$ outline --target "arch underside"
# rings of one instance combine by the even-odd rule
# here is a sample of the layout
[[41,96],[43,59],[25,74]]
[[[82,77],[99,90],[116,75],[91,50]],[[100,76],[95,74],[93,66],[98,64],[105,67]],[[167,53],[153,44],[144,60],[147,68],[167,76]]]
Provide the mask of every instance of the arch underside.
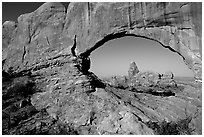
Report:
[[96,43],[93,47],[89,48],[84,52],[79,55],[84,56],[89,56],[91,53],[92,52],[103,45],[105,43],[111,40],[121,38],[126,36],[130,36],[139,37],[147,39],[158,42],[160,44],[164,47],[170,50],[170,51],[178,53],[184,60],[185,58],[181,55],[183,54],[181,54],[174,49],[168,46],[166,46],[161,42],[155,39],[150,38],[145,36],[139,35],[128,33],[126,32],[128,31],[124,31],[122,32],[117,33],[113,34],[110,34],[106,36],[101,40]]

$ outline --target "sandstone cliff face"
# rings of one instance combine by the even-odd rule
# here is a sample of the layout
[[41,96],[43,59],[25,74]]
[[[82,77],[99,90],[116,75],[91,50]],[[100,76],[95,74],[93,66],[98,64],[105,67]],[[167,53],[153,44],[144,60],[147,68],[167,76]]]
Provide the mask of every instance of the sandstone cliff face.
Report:
[[[201,79],[201,67],[202,63],[201,58],[201,3],[70,3],[67,9],[61,3],[45,3],[35,11],[31,13],[22,15],[18,19],[18,23],[6,22],[3,25],[3,72],[7,72],[11,75],[17,77],[27,75],[33,79],[38,92],[32,94],[30,98],[30,103],[35,109],[35,113],[45,109],[49,116],[53,118],[50,123],[56,123],[52,121],[61,121],[65,124],[71,124],[76,129],[82,130],[84,134],[88,133],[97,134],[154,134],[153,130],[144,124],[152,118],[148,116],[157,117],[155,120],[161,120],[166,118],[169,121],[174,120],[179,117],[180,118],[185,114],[183,105],[190,101],[174,97],[170,98],[166,108],[171,107],[171,112],[175,113],[171,104],[176,100],[183,103],[178,109],[179,115],[171,116],[167,114],[163,114],[161,110],[154,112],[154,109],[147,106],[152,102],[151,101],[155,102],[156,98],[150,99],[148,105],[138,107],[139,104],[136,98],[132,103],[128,101],[129,95],[123,97],[125,101],[119,100],[115,95],[114,89],[109,92],[109,88],[105,90],[105,86],[93,73],[86,71],[90,68],[79,69],[84,67],[83,62],[89,61],[89,54],[108,40],[121,37],[128,35],[143,37],[154,40],[160,43],[164,46],[182,56],[185,62],[194,73],[197,79]],[[190,104],[190,112],[194,113],[200,104],[200,100],[196,95],[197,102],[194,104]],[[161,99],[160,104],[164,104],[165,99]],[[197,133],[201,132],[199,127]],[[199,122],[199,118],[194,120]],[[128,120],[128,125],[124,123]],[[143,99],[148,98],[142,96]],[[176,106],[175,102],[172,106]],[[141,110],[145,110],[144,114]]]

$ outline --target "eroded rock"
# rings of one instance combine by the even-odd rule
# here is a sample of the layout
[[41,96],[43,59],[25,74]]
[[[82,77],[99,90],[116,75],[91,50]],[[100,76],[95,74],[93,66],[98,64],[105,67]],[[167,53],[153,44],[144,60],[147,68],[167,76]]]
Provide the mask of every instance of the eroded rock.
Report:
[[130,63],[130,66],[128,71],[128,75],[131,79],[135,74],[139,73],[139,70],[135,62],[131,62],[133,63]]
[[[155,96],[148,94],[132,92],[116,88],[112,88],[108,87],[95,76],[88,71],[90,66],[89,54],[105,42],[112,39],[130,35],[139,36],[158,41],[164,46],[180,54],[186,63],[194,72],[196,78],[201,79],[201,22],[200,24],[201,7],[201,3],[70,3],[66,10],[61,3],[45,3],[35,11],[31,13],[22,15],[18,19],[17,27],[11,24],[8,33],[3,33],[5,37],[4,42],[9,46],[4,46],[7,52],[3,52],[3,66],[2,70],[6,73],[12,72],[12,76],[19,78],[28,75],[34,79],[36,89],[31,95],[29,91],[30,103],[28,106],[18,100],[28,97],[23,95],[15,96],[11,93],[11,100],[6,100],[9,105],[4,108],[12,110],[17,121],[11,129],[5,123],[9,121],[10,114],[3,114],[6,121],[2,122],[5,128],[5,134],[71,134],[111,134],[154,134],[153,130],[144,124],[150,120],[161,121],[165,119],[169,121],[183,117],[185,113],[185,105],[189,104],[187,108],[190,115],[198,112],[199,116],[194,119],[194,124],[196,128],[196,133],[201,134],[201,128],[197,122],[201,119],[200,98],[195,97],[196,102],[191,102],[186,96],[188,95],[179,94],[181,97],[164,98],[160,96]],[[20,104],[16,112],[12,107],[16,102]],[[149,77],[143,81],[144,85],[148,84]],[[77,45],[73,53],[73,44]],[[46,113],[46,115],[40,113],[43,109]],[[8,85],[4,87],[6,93]],[[179,103],[178,109],[175,109]],[[37,119],[43,117],[40,121]]]

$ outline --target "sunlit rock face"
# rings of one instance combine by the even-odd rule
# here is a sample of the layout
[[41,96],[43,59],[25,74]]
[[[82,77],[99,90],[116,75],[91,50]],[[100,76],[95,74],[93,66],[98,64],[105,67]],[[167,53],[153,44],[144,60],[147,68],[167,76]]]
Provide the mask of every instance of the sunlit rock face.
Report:
[[14,31],[16,27],[17,27],[15,22],[11,21],[8,21],[4,22],[4,23],[2,27],[2,49],[7,48],[7,47],[10,43],[10,41],[12,41]]
[[[194,73],[197,79],[201,79],[201,3],[70,3],[67,9],[60,3],[46,3],[31,13],[25,14],[20,16],[17,23],[7,22],[3,23],[3,71],[15,77],[27,76],[32,77],[36,91],[30,95],[29,105],[34,106],[36,114],[37,112],[45,109],[49,116],[46,120],[52,128],[47,127],[47,130],[55,129],[52,124],[59,121],[66,125],[71,124],[74,129],[79,129],[78,134],[154,134],[153,130],[143,123],[157,116],[157,120],[161,121],[166,118],[168,121],[178,118],[182,118],[185,113],[184,106],[192,101],[181,99],[176,102],[177,97],[170,98],[168,103],[162,103],[166,100],[159,97],[160,104],[166,104],[165,111],[161,110],[155,111],[147,106],[158,100],[150,95],[149,99],[142,97],[147,104],[146,106],[139,105],[138,100],[128,101],[129,95],[133,99],[131,94],[124,93],[124,97],[121,96],[121,100],[118,99],[113,92],[117,93],[119,91],[104,91],[104,87],[94,74],[87,71],[88,66],[81,70],[77,66],[83,65],[83,58],[87,58],[87,63],[89,54],[108,40],[121,37],[128,35],[143,37],[154,40],[160,43],[164,46],[182,56],[185,62]],[[34,116],[30,123],[34,123],[30,129],[26,129],[18,120],[15,124],[20,127],[9,133],[17,134],[16,130],[22,131],[27,130],[33,131],[33,129],[39,128],[39,123]],[[199,98],[197,104],[192,104],[189,108],[189,112],[196,113],[197,109],[201,102]],[[175,101],[174,106],[178,104],[182,104],[178,111],[180,115],[178,115],[171,103]],[[168,110],[175,115],[173,118],[169,114],[164,114],[168,108],[168,104],[172,109]],[[201,134],[200,126],[201,124],[197,124],[198,130],[197,134]],[[196,95],[196,100],[200,96],[194,90],[190,90]],[[128,106],[132,101],[136,107]],[[76,37],[76,49],[74,48],[75,35]],[[5,95],[9,93],[5,87]],[[14,104],[16,100],[10,104],[6,104],[9,106]],[[103,88],[96,92],[96,88]],[[159,104],[158,109],[162,108]],[[10,114],[8,111],[4,113]],[[52,120],[48,119],[52,116]],[[198,117],[197,121],[201,121]],[[128,120],[128,124],[124,123]]]

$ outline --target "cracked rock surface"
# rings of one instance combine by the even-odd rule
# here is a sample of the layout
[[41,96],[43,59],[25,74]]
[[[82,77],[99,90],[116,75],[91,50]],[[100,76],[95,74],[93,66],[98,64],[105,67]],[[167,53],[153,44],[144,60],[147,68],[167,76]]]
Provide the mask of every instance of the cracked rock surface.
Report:
[[93,73],[88,71],[91,63],[89,59],[90,53],[107,41],[112,39],[130,35],[143,37],[157,41],[169,49],[181,55],[188,66],[194,73],[196,79],[201,79],[201,20],[200,3],[70,3],[67,9],[60,3],[46,3],[31,13],[21,15],[16,23],[7,21],[3,24],[2,71],[2,119],[2,128],[3,134],[96,134],[157,134],[153,128],[146,123],[149,122],[160,122],[164,120],[170,122],[185,118],[185,116],[192,116],[189,126],[195,129],[192,134],[202,134],[201,119],[202,108],[201,88],[200,83],[180,83],[180,88],[173,89],[174,94],[169,94],[164,96],[157,89],[154,94],[151,89],[142,87],[128,88],[121,88],[115,87],[100,79]]

